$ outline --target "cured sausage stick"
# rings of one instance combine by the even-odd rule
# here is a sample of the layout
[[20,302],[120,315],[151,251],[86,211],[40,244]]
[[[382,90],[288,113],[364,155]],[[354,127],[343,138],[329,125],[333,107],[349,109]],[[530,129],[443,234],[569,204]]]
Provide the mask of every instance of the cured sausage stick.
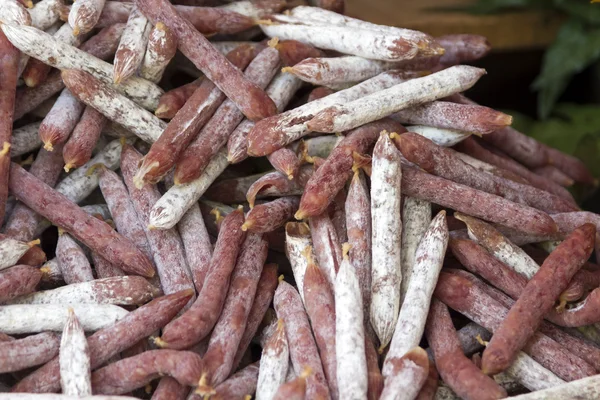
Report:
[[0,34],[0,52],[2,56],[0,60],[0,143],[2,146],[0,153],[0,221],[4,221],[6,209],[6,204],[8,196],[8,187],[10,163],[10,151],[12,132],[12,124],[14,113],[20,53],[11,43],[4,34]]
[[356,169],[349,188],[345,205],[348,242],[350,246],[349,253],[349,259],[356,271],[361,291],[361,298],[363,306],[363,317],[367,325],[370,320],[370,315],[369,310],[371,302],[371,220],[369,191],[364,176],[360,170]]
[[[0,28],[11,42],[23,52],[53,67],[61,69],[79,69],[89,73],[108,84],[112,84],[112,65],[84,51],[57,40],[51,36],[37,29],[30,27],[2,24]],[[117,88],[134,101],[147,109],[154,110],[162,93],[162,89],[152,82],[136,77],[132,77]]]
[[[147,48],[140,69],[140,77],[156,83],[160,81],[166,68],[171,60],[175,56],[177,49],[177,37],[163,24],[159,22],[151,30],[149,35]],[[160,117],[157,108],[155,115]]]
[[407,132],[395,138],[395,143],[406,158],[430,173],[489,193],[498,195],[515,202],[528,205],[549,213],[567,212],[577,210],[571,203],[564,199],[533,187],[489,174],[478,170],[460,159],[453,150],[441,147],[424,137],[411,132]]
[[305,136],[309,131],[307,124],[315,114],[328,107],[337,104],[343,104],[369,94],[380,91],[405,81],[399,73],[394,71],[388,71],[350,88],[333,93],[327,96],[293,109],[258,122],[248,134],[248,154],[252,156],[262,156],[267,155]]
[[150,277],[154,276],[154,269],[150,261],[133,243],[116,232],[108,225],[87,214],[64,196],[42,182],[27,172],[18,165],[13,163],[11,167],[11,178],[9,184],[11,192],[20,200],[33,210],[42,215],[56,225],[61,226],[75,237],[109,261],[125,271]]
[[[234,102],[229,99],[223,102],[193,142],[185,149],[177,163],[174,178],[176,185],[190,182],[199,177],[206,167],[209,161],[227,141],[232,132],[243,119],[244,115]],[[280,65],[280,57],[276,49],[269,47],[260,52],[250,63],[244,72],[244,77],[261,89],[266,87],[278,70]],[[274,104],[270,98],[270,102]]]
[[495,399],[506,397],[506,391],[499,386],[492,378],[487,376],[464,355],[447,307],[437,299],[433,299],[431,304],[425,332],[428,341],[434,353],[436,366],[438,371],[445,383],[449,385],[461,398],[472,399],[484,398]]
[[[400,61],[413,59],[420,50],[417,43],[393,32],[383,32],[366,29],[362,27],[336,26],[321,24],[314,24],[309,21],[292,16],[280,15],[272,15],[273,22],[259,25],[263,32],[270,37],[276,37],[286,40],[297,40],[321,49],[334,50],[341,53],[359,56],[366,58],[384,61]],[[429,55],[435,55],[438,50],[424,45],[422,50]],[[356,43],[364,43],[360,46]],[[339,38],[333,41],[332,38]]]
[[193,304],[184,314],[167,325],[163,330],[162,336],[155,341],[160,347],[167,348],[183,349],[197,343],[209,334],[211,330],[217,322],[226,299],[229,278],[235,266],[236,260],[245,236],[241,228],[244,219],[242,211],[239,209],[227,215],[221,223],[219,234],[211,262],[210,271],[206,277],[202,290]]
[[[177,293],[163,296],[133,311],[116,323],[97,332],[88,338],[88,342],[92,370],[102,365],[114,355],[130,347],[142,339],[147,337],[155,331],[163,326],[169,321],[180,311],[193,295],[193,291],[187,290]],[[58,357],[54,359],[20,381],[11,391],[16,392],[26,392],[35,393],[54,392],[60,390],[60,374]]]
[[123,81],[134,75],[142,63],[146,49],[150,32],[151,26],[145,16],[134,6],[129,15],[126,26],[120,40],[119,46],[116,51],[114,60],[113,77],[114,82],[117,86]]
[[[164,177],[178,162],[182,153],[198,134],[200,130],[212,117],[215,112],[226,98],[225,94],[208,79],[204,79],[195,87],[187,100],[182,106],[144,157],[143,162],[135,179],[137,186],[143,182],[156,183]],[[241,45],[228,53],[226,57],[233,65],[243,70],[257,54],[258,49],[248,45]]]
[[17,264],[20,259],[27,253],[32,246],[39,243],[39,241],[28,243],[17,240],[5,235],[0,234],[0,270],[4,270]]
[[468,66],[455,66],[427,76],[410,80],[392,87],[363,97],[343,105],[336,105],[321,111],[308,122],[308,128],[313,131],[322,132],[341,132],[390,115],[400,110],[442,98],[451,94],[463,91],[471,87],[485,74],[485,70]]
[[239,256],[234,270],[231,277],[231,282],[221,315],[212,332],[206,353],[203,357],[205,366],[204,371],[213,386],[223,383],[233,370],[233,362],[246,325],[248,316],[255,296],[258,283],[264,263],[267,257],[268,243],[260,234],[248,234]]
[[231,99],[248,119],[255,121],[271,116],[277,112],[275,105],[265,92],[245,78],[240,70],[236,68],[217,50],[213,47],[207,39],[192,26],[190,22],[181,17],[174,7],[167,0],[137,0],[136,5],[153,23],[162,22],[177,36],[179,50],[201,71],[230,99]]
[[340,398],[349,398],[363,399],[367,397],[368,389],[368,370],[365,349],[364,317],[362,313],[363,308],[360,283],[357,273],[348,256],[349,244],[344,244],[344,258],[340,266],[335,282],[335,341],[337,364],[337,386]]
[[11,341],[0,342],[0,353],[2,356],[0,359],[0,372],[4,373],[22,370],[31,367],[45,363],[53,358],[58,354],[60,341],[55,333],[46,332],[36,335],[32,335],[25,338]]
[[256,291],[253,303],[248,316],[246,326],[243,334],[233,362],[233,369],[237,368],[252,339],[255,335],[271,303],[273,296],[278,284],[277,273],[277,264],[266,264],[263,268]]
[[91,159],[94,148],[98,142],[103,129],[106,123],[106,118],[99,112],[92,107],[86,106],[79,121],[71,133],[71,135],[63,148],[63,156],[65,164],[64,168],[66,172],[73,168],[77,168],[81,166]]
[[402,229],[401,214],[401,182],[403,172],[401,168],[401,155],[390,139],[389,134],[384,131],[375,145],[373,152],[371,183],[372,254],[372,289],[370,311],[371,323],[380,341],[380,349],[386,348],[392,338],[400,310],[401,258],[401,233]]
[[335,282],[335,277],[342,259],[341,243],[331,219],[325,212],[323,214],[310,218],[309,223],[312,241],[315,255],[325,278],[333,292]]
[[424,331],[431,300],[444,259],[449,237],[446,221],[446,213],[443,209],[432,221],[420,242],[415,253],[412,279],[408,287],[404,303],[401,309],[389,349],[382,370],[384,377],[388,378],[395,362],[413,348],[418,346]]
[[0,272],[0,303],[6,302],[16,297],[28,294],[34,292],[42,277],[42,273],[38,268],[26,265],[16,265],[4,271]]
[[213,249],[207,229],[198,204],[194,204],[187,212],[178,224],[178,230],[184,247],[186,260],[192,276],[196,290],[199,293],[203,287],[210,264]]
[[137,213],[134,205],[127,190],[125,184],[118,174],[101,164],[100,165],[98,175],[99,186],[103,196],[110,210],[112,219],[118,232],[129,239],[141,250],[149,257],[152,257],[152,252],[147,239],[142,222]]
[[260,233],[270,232],[284,225],[288,220],[292,219],[299,205],[299,197],[282,197],[270,202],[257,205],[246,215],[246,219],[242,229]]
[[134,356],[126,358],[110,364],[93,372],[91,379],[94,393],[99,394],[119,395],[129,392],[146,385],[159,376],[169,376],[174,378],[181,384],[185,386],[194,386],[198,384],[203,368],[203,361],[199,355],[191,351],[157,350],[150,350]]
[[192,205],[197,202],[207,189],[226,168],[229,164],[226,155],[226,150],[222,149],[209,163],[201,176],[197,179],[187,184],[181,185],[174,185],[155,203],[150,214],[150,224],[157,229],[167,229],[171,228],[177,224]]
[[156,185],[144,185],[141,189],[137,189],[133,183],[133,179],[142,156],[133,147],[125,145],[121,155],[121,169],[131,200],[146,234],[159,277],[161,287],[166,294],[174,293],[182,290],[194,288],[192,276],[186,261],[182,241],[176,229],[162,230],[154,230],[149,224],[149,213],[153,204],[160,198],[160,193]]
[[[68,314],[68,309],[72,306],[55,304],[49,305],[45,304],[43,305],[37,304],[35,305],[7,305],[0,307],[0,323],[2,323],[2,327],[1,331],[10,334],[28,334],[48,331],[61,332],[66,323]],[[113,305],[94,305],[80,304],[78,305],[72,305],[85,331],[91,332],[99,330],[111,325],[128,314],[128,311],[120,307]]]
[[438,64],[438,57],[417,58],[409,60],[390,62],[376,60],[355,56],[343,56],[341,57],[321,57],[307,58],[292,66],[284,69],[284,71],[314,85],[322,85],[326,86],[354,82],[360,82],[389,70],[399,69],[405,71],[406,77],[418,77],[419,73],[410,71],[420,71],[427,70]]
[[68,21],[73,30],[73,35],[77,36],[85,34],[92,30],[99,20],[102,10],[105,4],[105,0],[83,0],[73,4],[68,16]]
[[122,276],[118,277],[107,278],[72,284],[44,291],[39,291],[26,296],[20,297],[12,300],[10,304],[107,304],[136,305],[143,304],[150,300],[154,296],[156,291],[150,283],[144,278],[137,276]]
[[306,313],[302,304],[302,301],[297,291],[292,286],[285,282],[281,281],[275,293],[274,300],[275,309],[279,318],[284,320],[286,335],[288,339],[291,360],[297,375],[300,375],[305,367],[310,367],[312,371],[312,375],[307,378],[307,388],[306,395],[310,398],[316,398],[318,397],[329,398],[330,394],[319,354]]
[[[313,260],[309,259],[302,286],[304,293],[303,299],[304,301],[306,312],[310,320],[316,343],[318,348],[326,379],[329,384],[330,392],[333,398],[338,398],[338,381],[336,347],[336,314],[334,293],[335,277],[334,273],[332,282],[329,282],[325,274]],[[310,257],[310,250],[306,250],[307,256]]]
[[56,250],[56,257],[58,261],[62,276],[67,284],[71,284],[90,281],[94,279],[92,270],[89,262],[83,250],[71,236],[61,230],[59,233]]
[[542,265],[540,269],[528,283],[518,300],[511,308],[506,318],[494,334],[482,357],[482,368],[485,373],[494,374],[506,369],[512,362],[517,353],[531,337],[542,320],[544,314],[551,309],[556,299],[567,286],[572,277],[592,254],[596,232],[594,224],[586,224],[572,232],[546,260]]
[[298,220],[323,213],[350,177],[354,160],[353,153],[364,154],[376,142],[382,131],[401,133],[406,131],[401,125],[389,119],[384,119],[363,126],[350,131],[332,151],[322,166],[318,168],[306,184],[301,200],[299,209],[295,216]]
[[[453,271],[453,273],[441,272],[434,294],[438,299],[449,306],[493,333],[501,324],[508,311],[501,303],[494,299],[479,286],[466,277],[470,274],[459,274]],[[535,333],[532,339],[528,342],[523,351],[528,354],[535,360],[564,380],[570,381],[592,375],[596,373],[594,368],[581,359],[575,356],[552,339],[540,333]]]
[[[175,9],[183,18],[187,20],[201,33],[206,35],[223,34],[233,34],[250,28],[255,25],[254,19],[239,13],[234,10],[222,7],[208,7],[176,4]],[[115,23],[126,22],[134,7],[132,3],[121,2],[117,1],[107,1],[104,8],[97,26],[108,26]]]
[[571,194],[563,187],[548,179],[541,177],[516,161],[510,158],[499,155],[485,148],[471,137],[466,139],[457,145],[456,149],[475,158],[512,172],[524,178],[533,186],[546,191],[552,193],[576,204]]
[[401,263],[402,282],[401,283],[401,304],[403,304],[414,270],[416,250],[423,236],[427,230],[431,222],[432,207],[429,202],[421,200],[411,197],[405,196],[403,201],[402,218],[403,223],[402,238]]
[[381,400],[389,400],[397,398],[398,394],[402,393],[402,397],[408,399],[416,399],[429,374],[429,362],[426,351],[419,347],[409,351],[401,358],[394,361],[392,374],[386,379],[384,389],[381,396]]
[[476,105],[465,105],[442,101],[433,101],[433,102],[410,108],[395,113],[392,117],[402,123],[407,124],[423,125],[441,128],[451,129],[473,133],[486,134],[505,127],[512,123],[512,117],[490,108]]
[[[538,235],[546,235],[558,232],[558,228],[550,216],[543,212],[524,205],[514,203],[503,198],[437,177],[408,166],[403,168],[402,189],[404,194],[454,209],[465,214],[471,215],[489,221],[498,223],[522,232]],[[467,204],[463,201],[464,198],[475,199]]]
[[283,320],[279,319],[277,325],[277,329],[268,339],[262,351],[260,362],[259,375],[257,384],[256,397],[257,400],[267,400],[272,399],[280,386],[285,383],[289,365],[289,351],[287,338],[285,332]]
[[108,119],[121,125],[145,141],[151,143],[155,141],[159,138],[166,126],[166,124],[148,111],[139,106],[133,101],[121,94],[90,74],[82,70],[64,69],[61,74],[64,83],[81,102],[92,107],[101,113]]
[[90,396],[92,392],[90,358],[88,343],[83,329],[73,309],[69,307],[68,314],[60,344],[59,359],[62,394],[76,396]]

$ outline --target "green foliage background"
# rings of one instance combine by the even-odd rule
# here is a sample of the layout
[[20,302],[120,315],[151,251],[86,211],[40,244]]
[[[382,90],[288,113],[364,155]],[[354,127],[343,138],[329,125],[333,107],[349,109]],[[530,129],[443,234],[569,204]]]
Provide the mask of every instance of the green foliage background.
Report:
[[537,92],[537,107],[539,120],[535,120],[510,110],[503,110],[514,116],[513,127],[532,136],[540,141],[583,160],[595,176],[600,176],[600,105],[556,104],[559,98],[575,75],[600,60],[600,4],[594,4],[587,0],[480,0],[466,10],[471,13],[486,14],[523,10],[535,10],[551,13],[560,13],[566,16],[566,20],[561,27],[554,42],[545,52],[541,70],[531,87]]

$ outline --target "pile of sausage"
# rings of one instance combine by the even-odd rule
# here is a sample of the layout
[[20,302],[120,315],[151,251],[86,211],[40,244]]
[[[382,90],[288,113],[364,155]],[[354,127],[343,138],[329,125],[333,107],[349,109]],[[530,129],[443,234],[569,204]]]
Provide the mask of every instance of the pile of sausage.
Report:
[[[600,264],[589,260],[593,252],[600,260],[600,216],[580,209],[567,188],[575,184],[590,190],[599,184],[581,162],[511,128],[511,116],[476,103],[463,96],[486,72],[468,64],[490,52],[486,38],[468,34],[433,37],[422,32],[370,23],[343,15],[343,0],[315,0],[309,5],[281,0],[243,0],[238,2],[137,0],[133,3],[104,0],[78,0],[70,6],[59,0],[0,0],[0,256],[0,399],[60,399],[73,397],[179,399],[500,399],[597,399],[600,392]],[[58,227],[57,240],[47,233]]]

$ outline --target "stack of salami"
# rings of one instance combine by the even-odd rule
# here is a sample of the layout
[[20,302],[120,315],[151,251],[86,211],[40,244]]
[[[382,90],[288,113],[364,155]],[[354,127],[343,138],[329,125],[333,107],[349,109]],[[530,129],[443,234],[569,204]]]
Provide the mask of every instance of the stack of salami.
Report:
[[343,15],[343,0],[317,0],[309,6],[277,0],[246,0],[220,5],[218,0],[191,0],[174,5],[165,0],[108,1],[78,0],[70,6],[59,0],[0,0],[0,241],[0,392],[0,399],[56,400],[80,397],[177,399],[500,399],[598,399],[600,391],[600,266],[590,256],[600,257],[600,216],[580,209],[567,188],[575,184],[592,188],[598,183],[580,161],[512,129],[509,115],[475,103],[463,94],[485,75],[485,70],[467,65],[490,51],[486,38],[468,34],[437,37],[407,29],[378,25]]

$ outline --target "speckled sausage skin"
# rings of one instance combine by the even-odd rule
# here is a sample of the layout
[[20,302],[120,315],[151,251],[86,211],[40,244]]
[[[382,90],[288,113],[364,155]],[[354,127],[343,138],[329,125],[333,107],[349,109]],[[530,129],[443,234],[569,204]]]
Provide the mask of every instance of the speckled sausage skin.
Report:
[[[176,53],[177,49],[177,38],[163,23],[157,23],[157,25],[151,29],[146,50],[142,64],[140,68],[140,76],[146,79],[156,83],[160,82],[164,72],[169,63]],[[155,115],[159,116],[156,112]]]
[[[168,172],[174,167],[187,147],[199,133],[200,129],[207,123],[226,98],[225,94],[210,80],[204,79],[195,87],[191,84],[184,86],[186,90],[193,91],[181,105],[181,109],[176,113],[159,138],[151,147],[148,153],[144,157],[140,171],[136,176],[136,181],[142,181],[152,183],[158,182]],[[257,54],[256,49],[249,45],[242,45],[229,52],[226,57],[234,66],[243,70]],[[159,106],[157,113],[162,112]],[[168,91],[163,97],[169,95]]]
[[199,78],[189,83],[181,86],[180,86],[165,92],[160,98],[155,114],[158,117],[162,119],[172,119],[204,81],[204,78]]
[[133,179],[142,156],[133,147],[126,145],[123,149],[121,157],[121,170],[132,202],[145,232],[156,266],[161,285],[165,293],[170,294],[186,289],[194,288],[192,277],[186,262],[182,242],[176,229],[162,230],[151,229],[149,225],[149,213],[153,205],[161,196],[158,188],[154,185],[145,185],[140,189],[135,187]]
[[233,362],[233,369],[237,368],[252,339],[258,330],[260,324],[268,309],[278,284],[277,273],[277,264],[266,264],[263,268],[258,284],[253,302],[247,320],[246,326]]
[[[47,80],[36,88],[25,88],[18,91],[15,109],[14,119],[18,119],[38,106],[53,95],[64,88],[64,84],[61,79],[59,70],[51,73]],[[107,59],[115,52],[119,42],[119,38],[124,28],[125,24],[116,24],[103,29],[81,46],[81,50],[85,51],[94,56],[100,59]]]
[[63,89],[59,97],[40,125],[39,132],[40,138],[44,144],[44,148],[49,151],[53,151],[55,145],[65,143],[79,120],[82,113],[85,107],[69,89]]
[[8,196],[8,186],[10,162],[10,147],[12,132],[12,123],[14,114],[20,52],[11,44],[4,34],[0,34],[0,52],[2,55],[0,62],[0,144],[2,147],[0,154],[0,221],[4,220],[5,209]]
[[72,168],[77,168],[81,166],[91,159],[93,150],[96,145],[106,123],[106,118],[92,107],[87,106],[84,111],[79,121],[73,130],[68,140],[63,148],[63,157],[65,164],[65,169],[67,172]]
[[428,342],[433,350],[438,371],[444,381],[460,396],[467,399],[496,399],[506,397],[506,392],[491,378],[483,374],[480,369],[467,358],[464,354],[446,305],[434,298],[431,304],[425,332]]
[[433,174],[473,188],[503,197],[514,202],[525,204],[549,213],[564,212],[578,210],[569,201],[528,185],[518,183],[480,171],[459,159],[454,151],[436,145],[430,140],[418,134],[407,132],[397,137],[395,142],[402,153],[408,160],[418,165],[426,171]]
[[235,266],[235,262],[245,236],[241,228],[244,217],[242,211],[238,209],[226,216],[222,222],[211,262],[210,271],[205,280],[203,288],[194,304],[180,317],[170,323],[164,328],[163,333],[158,343],[161,347],[179,349],[186,348],[198,342],[208,335],[218,319],[223,307],[226,297],[229,278]]
[[102,166],[98,170],[99,182],[99,186],[103,196],[110,210],[112,219],[116,227],[117,231],[130,240],[142,251],[149,257],[152,257],[152,252],[146,236],[142,222],[136,211],[127,188],[119,175],[113,171]]
[[187,211],[178,224],[178,230],[184,246],[186,260],[192,276],[197,293],[201,291],[208,273],[213,250],[203,217],[198,204],[195,204]]
[[420,242],[415,253],[414,268],[412,278],[407,289],[405,301],[401,308],[391,343],[383,367],[383,375],[387,378],[393,368],[393,363],[409,351],[418,346],[424,331],[431,298],[441,269],[444,261],[449,235],[446,222],[446,213],[443,209],[432,221]]
[[256,397],[257,400],[265,400],[272,399],[279,387],[285,382],[290,364],[289,357],[289,349],[283,320],[278,320],[277,329],[267,340],[261,354],[260,362],[259,375],[257,384]]
[[[252,156],[262,156],[267,155],[301,138],[310,132],[307,125],[314,115],[327,107],[337,104],[342,104],[400,83],[404,81],[399,73],[392,71],[387,71],[348,89],[340,91],[293,109],[258,122],[248,134],[248,154]],[[388,130],[394,132],[396,128]]]
[[300,297],[297,291],[290,285],[283,281],[281,281],[274,297],[274,304],[279,318],[284,320],[287,338],[290,345],[290,355],[296,374],[299,375],[306,366],[310,367],[312,371],[312,375],[307,379],[307,396],[310,398],[321,398],[330,399],[330,394],[318,351],[317,346],[313,337],[310,325]]
[[59,358],[62,394],[76,396],[91,396],[92,392],[92,387],[90,373],[90,354],[86,336],[84,331],[74,311],[71,307],[68,311],[68,317],[64,327],[60,345]]
[[466,139],[457,145],[456,149],[477,159],[481,160],[490,164],[514,173],[524,178],[533,186],[552,193],[576,204],[571,194],[565,188],[546,178],[542,177],[531,171],[525,166],[510,158],[499,155],[485,148],[477,142],[474,138],[471,137]]
[[103,394],[116,395],[123,394],[144,386],[160,376],[171,376],[181,384],[187,386],[196,386],[202,373],[203,365],[202,358],[196,353],[189,351],[161,350],[149,350],[138,355],[120,360],[95,371],[92,375],[92,385],[94,394]]
[[[445,304],[492,332],[498,328],[509,311],[500,303],[491,297],[480,287],[459,273],[461,271],[452,271],[452,273],[441,272],[434,295]],[[578,379],[595,374],[595,369],[583,360],[575,356],[556,342],[541,333],[535,333],[533,337],[526,345],[523,350],[538,362],[561,378],[568,381]]]
[[92,270],[89,262],[83,250],[68,233],[63,233],[59,235],[56,250],[56,255],[62,275],[66,283],[70,284],[90,281],[94,279]]
[[387,118],[352,130],[345,137],[332,151],[325,162],[313,175],[306,184],[301,200],[299,210],[296,214],[296,218],[300,219],[321,214],[333,200],[335,196],[342,188],[351,175],[352,166],[354,162],[353,153],[366,153],[377,140],[381,131],[402,133],[406,131],[400,124]]
[[143,304],[150,300],[156,292],[153,286],[144,278],[137,276],[121,276],[117,277],[99,279],[86,282],[75,283],[49,290],[36,292],[29,295],[17,298],[12,300],[10,304],[67,304],[71,303],[92,304],[107,304],[136,305]]
[[402,229],[401,214],[401,183],[403,172],[401,166],[401,155],[390,139],[388,132],[382,132],[373,151],[371,182],[372,253],[372,269],[370,317],[371,323],[379,339],[382,348],[388,345],[392,338],[400,310],[401,260],[401,233]]
[[[191,23],[198,31],[206,35],[210,35],[218,33],[225,34],[231,34],[239,32],[252,27],[255,23],[252,18],[226,8],[218,7],[208,7],[189,5],[181,5],[177,4],[175,7],[176,11],[185,19]],[[105,26],[116,23],[125,22],[132,9],[132,4],[123,2],[113,1],[107,1],[102,13],[98,22],[99,27]]]
[[17,265],[0,272],[0,303],[8,301],[16,297],[28,294],[34,292],[43,275],[38,268],[25,265]]
[[240,252],[236,266],[231,277],[231,282],[221,315],[212,332],[207,351],[203,358],[205,365],[205,371],[212,385],[217,385],[224,381],[233,370],[233,361],[246,326],[247,320],[254,298],[264,263],[267,257],[268,243],[260,234],[248,234]]
[[435,101],[430,103],[400,111],[391,117],[403,123],[409,124],[424,125],[441,128],[452,129],[474,133],[486,134],[510,125],[512,121],[512,117],[503,113],[490,108],[476,105],[465,105],[442,101]]
[[350,246],[349,255],[350,260],[356,272],[361,290],[361,295],[363,306],[363,316],[367,324],[370,320],[369,315],[369,311],[371,300],[371,225],[370,202],[369,193],[365,178],[361,171],[357,171],[352,178],[346,199],[345,205],[348,242]]
[[596,231],[595,226],[591,224],[585,224],[572,232],[546,260],[542,265],[540,269],[528,283],[518,300],[511,308],[506,318],[494,334],[482,357],[482,368],[484,372],[492,374],[500,372],[509,366],[518,352],[532,335],[540,323],[545,313],[551,309],[559,295],[564,290],[575,273],[589,258],[593,250]]
[[48,332],[29,336],[25,338],[11,341],[0,342],[0,354],[3,354],[0,358],[0,372],[4,373],[16,371],[42,364],[52,359],[58,354],[60,341],[57,334]]
[[428,376],[429,370],[429,361],[426,353],[421,347],[417,347],[407,352],[402,358],[393,360],[393,373],[386,378],[384,389],[381,396],[381,400],[389,400],[401,398],[410,399],[415,399]]
[[[407,166],[403,169],[402,188],[403,194],[432,202],[488,221],[495,222],[520,231],[540,235],[554,234],[558,230],[556,225],[550,216],[543,212],[524,205],[517,204],[500,197],[437,177]],[[468,203],[463,202],[465,198],[473,199]]]
[[[230,135],[243,119],[244,115],[234,102],[229,99],[223,102],[193,142],[185,149],[177,163],[174,176],[175,184],[183,184],[197,179],[205,169],[211,159],[227,142]],[[278,71],[280,64],[279,54],[274,48],[268,47],[260,52],[250,63],[244,72],[244,77],[260,88],[265,88]]]
[[257,205],[247,214],[245,222],[242,228],[251,232],[263,233],[272,231],[282,226],[292,218],[298,207],[299,203],[299,197],[282,197],[267,203]]
[[[347,254],[345,254],[336,278],[335,285],[335,335],[337,386],[339,393],[339,398],[344,399],[356,398],[363,399],[367,397],[369,380],[368,365],[365,350],[365,319],[362,313],[363,308],[361,290],[358,275]],[[345,244],[345,249],[349,246]]]
[[141,65],[146,51],[151,25],[143,14],[134,6],[131,10],[123,33],[113,61],[113,78],[115,83],[119,84],[135,74]]
[[[96,368],[102,365],[114,355],[130,347],[142,339],[147,337],[155,331],[163,326],[175,316],[185,305],[193,294],[190,289],[173,294],[163,296],[135,310],[113,325],[99,331],[88,338],[88,345],[90,350],[91,368]],[[11,391],[16,392],[30,392],[41,393],[58,391],[60,387],[59,359],[57,357],[19,382]]]
[[[324,371],[330,390],[332,398],[338,398],[338,380],[336,350],[336,306],[334,294],[335,274],[333,282],[329,282],[325,273],[309,258],[303,282],[303,296],[305,308],[310,321]],[[357,348],[356,352],[361,352]]]
[[150,277],[154,275],[154,269],[150,261],[132,242],[117,233],[108,225],[87,214],[61,194],[55,191],[38,179],[28,173],[17,164],[12,164],[11,171],[10,188],[13,194],[33,210],[45,217],[55,224],[64,228],[89,247],[117,266],[128,272],[141,274]]
[[265,92],[250,82],[242,74],[240,70],[235,68],[225,57],[214,48],[202,34],[195,30],[191,24],[180,16],[171,4],[163,0],[139,0],[135,3],[140,9],[153,23],[162,22],[177,35],[180,50],[187,57],[236,104],[248,119],[256,121],[277,113],[275,105]]

